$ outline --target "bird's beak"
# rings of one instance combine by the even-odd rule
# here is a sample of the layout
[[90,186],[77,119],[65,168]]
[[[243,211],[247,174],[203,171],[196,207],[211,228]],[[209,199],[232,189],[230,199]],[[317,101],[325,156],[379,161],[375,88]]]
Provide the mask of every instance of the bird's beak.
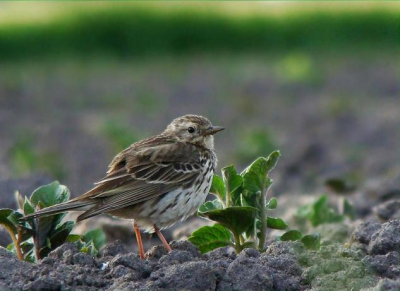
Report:
[[213,126],[208,129],[207,130],[205,133],[205,135],[212,135],[216,133],[225,129],[224,127],[218,126]]

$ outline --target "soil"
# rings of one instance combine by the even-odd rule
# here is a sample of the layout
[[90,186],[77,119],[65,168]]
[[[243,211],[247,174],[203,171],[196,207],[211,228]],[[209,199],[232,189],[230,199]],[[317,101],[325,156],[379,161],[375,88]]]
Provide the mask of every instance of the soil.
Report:
[[173,241],[171,245],[173,250],[168,254],[162,246],[156,246],[146,253],[146,259],[142,261],[136,253],[128,252],[119,240],[105,246],[97,258],[79,252],[74,245],[68,243],[59,247],[37,264],[20,261],[11,253],[0,247],[0,290],[183,290],[288,290],[292,291],[301,290],[319,291],[332,290],[376,291],[381,290],[399,290],[399,218],[382,223],[358,221],[351,223],[349,237],[337,240],[323,239],[321,249],[317,251],[306,250],[302,242],[283,242],[277,241],[270,243],[264,254],[254,249],[246,249],[237,255],[230,247],[220,248],[203,255],[189,241]]

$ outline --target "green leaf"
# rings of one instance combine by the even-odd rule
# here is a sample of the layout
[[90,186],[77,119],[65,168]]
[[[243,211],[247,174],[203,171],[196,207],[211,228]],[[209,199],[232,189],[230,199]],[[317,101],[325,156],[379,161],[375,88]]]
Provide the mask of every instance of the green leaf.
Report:
[[52,250],[63,244],[67,239],[75,224],[73,221],[66,221],[61,225],[56,228],[51,234],[50,241],[52,246]]
[[213,177],[212,184],[210,190],[210,192],[219,198],[221,202],[225,203],[226,195],[226,190],[225,185],[222,178],[217,175],[214,175]]
[[290,230],[283,234],[280,238],[281,241],[293,241],[300,240],[303,236],[301,232],[296,230]]
[[299,217],[303,217],[308,219],[314,227],[324,223],[331,223],[340,222],[344,220],[344,216],[337,213],[333,207],[328,204],[328,197],[326,194],[319,197],[318,200],[311,205],[306,205],[300,208],[297,214]]
[[261,191],[268,188],[272,184],[272,180],[267,177],[269,173],[276,165],[279,159],[280,155],[280,151],[275,151],[270,154],[268,158],[260,157],[255,161],[247,168],[242,172],[243,180],[243,187],[250,192],[254,192]]
[[234,203],[234,200],[238,200],[239,197],[237,197],[239,195],[234,195],[235,197],[231,197],[233,193],[238,194],[240,193],[235,193],[242,186],[243,180],[242,176],[238,175],[236,170],[232,164],[231,166],[225,167],[222,170],[223,180],[226,186],[226,190],[227,194],[229,194],[231,202],[232,203]]
[[95,247],[97,250],[101,248],[106,242],[106,237],[104,233],[101,229],[93,229],[82,236],[83,241],[88,242],[93,241],[93,243]]
[[250,206],[256,208],[260,208],[261,206],[261,192],[250,192],[246,190],[245,190],[241,193],[240,198],[240,202],[242,206]]
[[35,208],[41,201],[41,205],[43,208],[48,207],[64,202],[68,201],[70,196],[70,192],[66,186],[60,185],[58,181],[52,183],[44,186],[42,186],[35,190],[31,196],[31,202]]
[[206,217],[211,220],[219,223],[235,233],[240,234],[246,231],[250,227],[254,224],[254,220],[256,216],[257,209],[250,207],[229,207],[224,209],[218,209],[205,212],[199,212],[200,216]]
[[29,223],[25,221],[26,222],[24,222],[19,219],[23,217],[23,214],[18,211],[14,211],[8,216],[8,220],[13,223],[16,227],[21,227],[24,229],[31,231],[32,229]]
[[66,242],[70,243],[74,243],[80,241],[82,237],[80,235],[76,234],[69,234],[66,239]]
[[26,196],[24,202],[23,207],[24,215],[28,215],[34,213],[35,211],[33,206],[30,201]]
[[14,213],[14,210],[5,208],[7,209],[0,209],[0,225],[3,225],[9,232],[14,234],[14,236],[16,235],[18,231],[17,228],[12,221],[10,221],[8,217],[13,213]]
[[301,237],[301,241],[306,247],[306,248],[314,250],[318,250],[320,247],[320,235],[319,233],[315,233],[313,234],[305,235],[302,239]]
[[208,201],[204,203],[200,206],[198,211],[201,213],[203,213],[214,210],[219,209],[223,209],[223,204],[218,200],[216,199],[212,201]]
[[283,230],[287,228],[288,226],[283,220],[279,218],[267,217],[267,227],[273,229]]
[[268,174],[275,166],[278,160],[280,155],[279,151],[275,151],[267,158],[260,157],[255,161],[242,173],[243,177],[243,187],[247,190],[251,192],[264,191],[262,190],[267,189],[272,184],[272,180],[268,178]]
[[277,200],[274,196],[273,198],[271,198],[268,202],[266,206],[269,209],[276,209],[278,204]]
[[85,243],[81,246],[80,251],[81,252],[88,254],[92,256],[97,256],[98,252],[98,250],[95,246],[93,240],[89,240],[91,241]]
[[205,226],[195,231],[192,235],[188,240],[192,243],[198,247],[201,253],[205,253],[214,249],[225,246],[232,245],[231,238],[231,233],[224,226],[217,224],[212,225],[214,226]]

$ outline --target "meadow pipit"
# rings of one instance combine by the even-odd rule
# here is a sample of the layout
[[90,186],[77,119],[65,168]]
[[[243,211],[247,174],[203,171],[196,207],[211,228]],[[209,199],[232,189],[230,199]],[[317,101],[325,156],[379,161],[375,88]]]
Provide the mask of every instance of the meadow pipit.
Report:
[[214,134],[224,129],[218,126],[213,126],[207,118],[196,115],[186,115],[173,120],[164,131],[160,134],[133,144],[118,154],[111,163],[106,177],[96,183],[94,188],[82,195],[67,202],[40,210],[23,218],[25,220],[67,211],[85,211],[77,217],[77,222],[104,213],[127,219],[133,219],[135,233],[138,242],[140,258],[144,258],[144,251],[140,234],[140,228],[150,232],[156,232],[167,250],[171,252],[171,248],[159,230],[169,227],[179,220],[183,221],[196,212],[199,206],[204,202],[209,191],[217,162],[217,158],[214,149]]

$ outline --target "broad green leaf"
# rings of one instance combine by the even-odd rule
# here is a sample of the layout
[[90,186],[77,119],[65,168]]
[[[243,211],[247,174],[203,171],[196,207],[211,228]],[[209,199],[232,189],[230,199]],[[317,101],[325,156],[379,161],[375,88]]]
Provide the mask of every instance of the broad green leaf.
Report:
[[74,243],[81,240],[82,237],[80,235],[76,234],[69,234],[66,239],[66,242],[70,243]]
[[104,232],[100,229],[93,229],[84,234],[82,238],[85,242],[93,241],[93,243],[97,250],[101,248],[106,242],[106,236]]
[[210,190],[210,192],[219,198],[221,202],[225,203],[226,195],[226,190],[225,185],[222,178],[217,175],[214,175],[213,177],[212,184]]
[[269,178],[260,173],[257,173],[250,170],[250,171],[246,173],[243,177],[243,188],[248,191],[251,192],[262,192],[263,190],[267,190],[272,184],[273,183],[272,179]]
[[8,218],[13,212],[14,214],[14,210],[5,208],[7,209],[0,209],[0,225],[4,226],[7,230],[8,231],[14,234],[14,237],[17,233],[17,228],[12,221],[11,222]]
[[246,231],[250,227],[254,224],[254,220],[256,216],[257,209],[250,207],[227,207],[229,208],[212,210],[207,212],[199,212],[200,215],[218,223],[224,226],[230,230],[235,233],[240,234]]
[[267,227],[273,229],[283,230],[287,228],[288,226],[283,220],[279,218],[267,217]]
[[259,158],[256,160],[241,173],[242,176],[245,177],[247,173],[253,172],[254,173],[262,178],[263,177],[267,177],[269,172],[275,167],[278,162],[279,158],[281,155],[279,151],[274,151],[267,157],[269,158]]
[[260,192],[264,189],[265,179],[261,175],[251,171],[248,171],[243,177],[243,185],[244,189],[249,191],[250,192]]
[[23,221],[19,220],[23,217],[23,214],[21,212],[17,211],[13,211],[8,217],[8,220],[12,222],[16,227],[20,227],[27,230],[32,230],[30,224],[25,221]]
[[72,230],[75,224],[73,221],[66,221],[61,225],[54,230],[51,234],[50,240],[52,247],[52,249],[54,249],[66,242],[67,238]]
[[[54,229],[53,222],[54,219],[53,216],[43,216],[36,219],[37,223],[35,234],[35,240],[37,245],[41,250],[45,245],[47,237],[50,235],[52,229]],[[39,202],[38,206],[41,206],[41,202]],[[38,208],[41,209],[41,207]]]
[[244,206],[250,206],[256,208],[260,208],[261,204],[261,192],[250,192],[246,190],[245,190],[241,193],[240,197],[241,205]]
[[200,206],[198,211],[201,213],[202,213],[218,209],[223,209],[223,204],[217,199],[216,199],[212,201],[208,201],[204,203]]
[[301,238],[301,242],[306,246],[306,248],[314,250],[318,250],[320,247],[320,235],[319,233],[316,233],[312,234],[306,235]]
[[301,239],[303,236],[301,232],[296,230],[290,230],[283,234],[280,238],[281,241],[295,241]]
[[64,202],[68,201],[70,196],[70,192],[66,186],[60,185],[58,181],[52,183],[44,186],[42,186],[35,190],[31,196],[31,202],[35,207],[41,202],[42,208],[48,207]]
[[233,202],[232,198],[236,198],[234,200],[238,197],[232,197],[233,192],[234,193],[242,186],[243,180],[242,176],[238,175],[233,165],[232,165],[222,169],[223,181],[225,183],[226,189],[227,194],[229,194],[231,198],[231,202]]
[[218,224],[214,224],[213,226],[206,226],[202,227],[194,232],[188,240],[192,243],[198,247],[201,253],[205,253],[214,249],[225,246],[232,245],[231,239],[231,235],[230,231],[223,226]]
[[269,209],[273,209],[277,208],[278,203],[276,198],[274,197],[272,198],[268,201],[268,202],[266,206]]
[[23,207],[24,215],[28,215],[34,213],[34,211],[35,211],[33,206],[27,197],[26,196],[24,202]]

